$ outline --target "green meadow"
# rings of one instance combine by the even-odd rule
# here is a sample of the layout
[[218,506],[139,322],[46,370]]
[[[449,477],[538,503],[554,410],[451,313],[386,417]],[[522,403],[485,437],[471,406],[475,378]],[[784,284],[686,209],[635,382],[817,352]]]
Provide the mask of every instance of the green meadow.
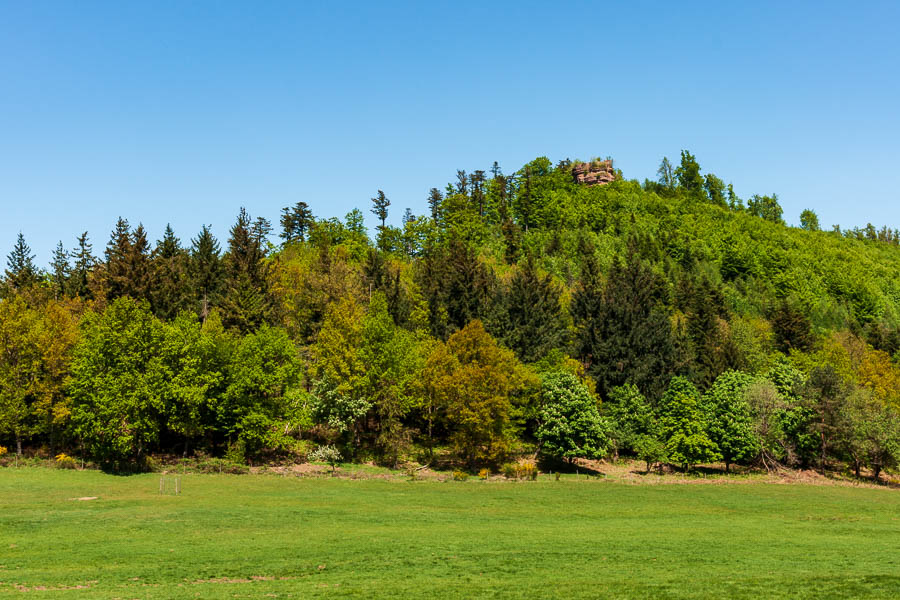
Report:
[[99,472],[25,468],[0,468],[0,596],[16,598],[407,598],[888,598],[900,595],[900,493],[892,489],[753,483],[709,485],[630,485],[594,479],[526,482],[490,481],[423,481],[279,477],[268,475],[184,475],[181,495],[159,495],[159,475],[113,476]]

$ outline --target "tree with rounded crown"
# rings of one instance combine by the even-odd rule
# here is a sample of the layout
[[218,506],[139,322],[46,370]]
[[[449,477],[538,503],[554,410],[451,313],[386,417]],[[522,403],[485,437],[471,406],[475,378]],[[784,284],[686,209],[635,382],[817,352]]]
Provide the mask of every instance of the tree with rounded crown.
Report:
[[540,424],[536,431],[536,436],[541,445],[541,450],[546,454],[572,462],[576,458],[600,458],[605,454],[609,444],[609,428],[605,419],[601,416],[595,399],[584,384],[571,374],[563,372],[554,372],[543,377],[541,383],[541,395]]
[[716,445],[707,435],[705,418],[700,407],[700,394],[689,380],[681,376],[676,376],[671,381],[669,387],[660,401],[659,413],[663,438],[665,442],[668,458],[681,466],[683,470],[688,470],[698,463],[715,461],[722,458]]

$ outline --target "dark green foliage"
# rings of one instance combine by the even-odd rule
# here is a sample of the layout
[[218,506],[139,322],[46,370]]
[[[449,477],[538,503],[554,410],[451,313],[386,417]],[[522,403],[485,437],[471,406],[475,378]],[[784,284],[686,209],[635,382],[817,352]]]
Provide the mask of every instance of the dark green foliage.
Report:
[[775,310],[771,320],[773,330],[775,334],[777,347],[783,352],[787,353],[794,349],[801,351],[809,351],[814,342],[814,338],[810,321],[793,303],[783,299]]
[[52,257],[50,277],[55,296],[59,298],[67,294],[70,288],[69,281],[71,273],[71,267],[69,261],[69,255],[60,241],[54,251]]
[[420,275],[422,287],[428,301],[430,326],[433,336],[444,339],[453,332],[461,329],[473,320],[485,317],[491,308],[491,299],[495,284],[493,276],[470,246],[458,240],[452,240],[446,249],[426,255]]
[[162,239],[158,241],[154,252],[152,268],[153,272],[152,304],[155,315],[166,320],[174,319],[181,311],[193,308],[189,282],[189,256],[174,233],[171,226],[167,225]]
[[88,299],[92,296],[89,285],[89,279],[94,269],[96,263],[96,259],[92,254],[92,246],[89,241],[87,232],[85,231],[78,238],[78,248],[73,251],[71,256],[73,261],[72,271],[69,281],[72,296]]
[[505,346],[515,351],[521,361],[528,363],[537,361],[554,349],[563,347],[566,341],[566,330],[560,302],[560,291],[549,274],[539,276],[533,259],[529,257],[513,276],[508,286],[502,293],[498,302],[498,316],[491,330]]
[[599,291],[599,275],[595,264],[586,263],[580,287],[573,296],[572,311],[579,333],[577,342],[580,356],[586,363],[591,374],[596,378],[601,395],[607,395],[612,388],[628,383],[634,383],[644,394],[657,399],[675,370],[675,349],[664,282],[631,249],[624,261],[614,260],[605,286]]
[[438,188],[432,188],[430,189],[427,201],[430,209],[431,217],[435,221],[439,218],[441,206],[444,197]]
[[194,307],[204,321],[209,314],[211,307],[218,303],[222,280],[223,266],[220,257],[220,247],[218,242],[211,232],[208,226],[204,225],[198,237],[192,240],[190,255],[189,272],[191,283],[191,291],[194,301]]
[[550,456],[571,461],[577,458],[601,458],[606,452],[608,446],[609,426],[599,413],[596,401],[584,385],[573,375],[566,373],[552,373],[543,377],[541,383],[541,407],[539,413],[540,424],[537,429],[535,435],[541,445],[541,451]]
[[268,268],[264,260],[265,253],[261,245],[264,237],[259,227],[252,228],[250,216],[243,207],[239,213],[237,221],[230,231],[229,249],[224,259],[224,286],[222,303],[223,321],[227,327],[235,328],[242,332],[252,331],[262,325],[272,313],[272,301],[268,294]]
[[29,245],[25,241],[24,235],[20,232],[14,247],[7,257],[6,284],[13,289],[24,289],[33,286],[38,282],[39,276],[38,271],[33,262],[34,256]]
[[291,243],[297,241],[304,241],[307,233],[315,219],[312,212],[305,202],[299,201],[292,207],[286,207],[282,209],[282,213],[280,218],[280,222],[282,229],[280,236],[286,243]]

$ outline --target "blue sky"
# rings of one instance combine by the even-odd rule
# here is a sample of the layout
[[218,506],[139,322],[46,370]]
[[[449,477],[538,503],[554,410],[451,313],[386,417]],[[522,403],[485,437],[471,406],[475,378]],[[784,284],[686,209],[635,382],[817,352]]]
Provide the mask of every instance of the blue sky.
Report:
[[452,181],[456,169],[488,169],[495,159],[509,172],[541,154],[555,160],[612,155],[629,178],[653,177],[661,157],[689,148],[704,168],[733,183],[740,196],[778,192],[788,221],[796,224],[801,209],[814,207],[823,225],[900,225],[900,35],[900,3],[668,2],[520,2],[322,3],[282,2],[0,2],[0,249],[5,257],[20,229],[44,266],[58,239],[70,248],[81,231],[88,230],[99,255],[118,215],[146,226],[155,240],[169,221],[185,242],[208,222],[223,241],[240,205],[277,223],[280,208],[304,199],[318,216],[341,216],[355,206],[365,209],[379,187],[393,200],[390,221],[398,222],[405,207],[424,213],[427,189]]

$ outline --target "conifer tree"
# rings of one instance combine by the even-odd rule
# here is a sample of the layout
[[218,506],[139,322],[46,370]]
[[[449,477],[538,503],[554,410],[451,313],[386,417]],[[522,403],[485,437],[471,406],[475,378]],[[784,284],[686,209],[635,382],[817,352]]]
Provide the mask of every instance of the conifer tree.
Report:
[[66,295],[70,287],[69,283],[70,273],[69,253],[64,248],[62,241],[59,241],[52,255],[51,268],[51,279],[55,297],[58,299]]
[[92,253],[92,246],[89,241],[87,230],[78,237],[78,247],[72,252],[73,266],[70,280],[71,294],[75,297],[80,297],[84,299],[90,299],[92,296],[89,285],[89,279],[95,267],[96,260]]
[[191,240],[192,244],[190,259],[190,276],[192,283],[192,290],[198,303],[198,310],[201,320],[205,322],[212,306],[217,304],[219,300],[219,292],[221,288],[222,266],[220,258],[220,247],[218,242],[211,232],[209,226],[204,225],[196,238]]
[[580,357],[588,366],[589,371],[597,380],[599,393],[606,396],[613,387],[633,382],[650,399],[658,398],[675,369],[675,355],[665,287],[661,278],[641,262],[632,246],[624,262],[616,258],[602,292],[597,298],[599,273],[593,268],[589,268],[573,303],[573,315],[579,328],[579,343]]
[[443,195],[438,188],[430,188],[428,199],[428,203],[431,213],[431,218],[436,221],[440,214],[440,210],[443,199]]
[[104,282],[106,299],[110,300],[128,294],[130,284],[128,268],[128,258],[131,254],[132,237],[129,223],[126,219],[119,217],[105,249]]
[[387,198],[382,190],[378,190],[376,197],[372,198],[373,207],[371,211],[381,222],[380,229],[383,230],[386,225],[386,220],[388,216],[388,208],[390,205],[390,200]]
[[283,207],[280,222],[282,229],[280,236],[286,243],[291,243],[297,241],[304,241],[309,229],[314,221],[313,213],[305,202],[299,201],[292,207]]
[[13,289],[24,289],[33,286],[38,282],[39,274],[33,262],[35,256],[32,252],[30,247],[26,242],[23,234],[19,232],[15,246],[8,256],[7,261],[6,280],[6,284]]
[[236,223],[230,230],[229,249],[224,261],[225,276],[223,306],[224,312],[223,321],[226,326],[236,328],[243,332],[251,331],[259,327],[271,313],[271,301],[268,295],[267,267],[263,261],[264,255],[260,245],[264,239],[263,228],[258,221],[251,226],[251,218],[245,209],[241,207]]
[[549,352],[564,345],[566,332],[560,302],[560,291],[548,273],[539,277],[533,258],[529,257],[521,268],[517,270],[510,281],[509,288],[502,293],[499,304],[502,314],[495,328],[500,341],[507,347],[513,350],[522,361],[527,363],[538,361]]
[[180,312],[187,309],[189,305],[188,266],[188,256],[171,227],[167,224],[162,240],[158,240],[154,253],[153,264],[154,285],[153,290],[153,308],[156,316],[168,320],[174,319]]

